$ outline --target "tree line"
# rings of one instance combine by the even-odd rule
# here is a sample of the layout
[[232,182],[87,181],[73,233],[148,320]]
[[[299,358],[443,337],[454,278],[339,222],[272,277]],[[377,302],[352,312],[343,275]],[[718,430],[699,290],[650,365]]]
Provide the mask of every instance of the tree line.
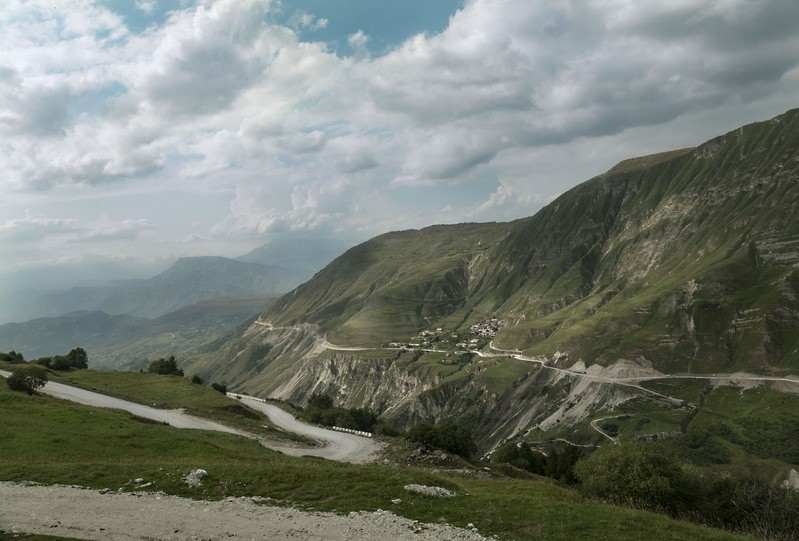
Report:
[[26,362],[22,354],[14,351],[6,353],[0,353],[0,362],[5,362],[12,365],[11,374],[6,380],[9,388],[15,391],[24,392],[31,395],[44,386],[49,379],[45,368],[60,371],[88,368],[88,356],[84,348],[74,348],[68,354],[46,357],[42,357]]

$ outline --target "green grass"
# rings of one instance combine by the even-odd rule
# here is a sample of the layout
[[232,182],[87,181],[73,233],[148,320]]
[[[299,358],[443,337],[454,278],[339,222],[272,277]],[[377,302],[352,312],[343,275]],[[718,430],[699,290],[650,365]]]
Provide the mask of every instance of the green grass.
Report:
[[[136,419],[124,412],[95,409],[42,396],[28,396],[0,387],[0,408],[3,412],[3,422],[0,426],[0,480],[74,484],[95,488],[133,489],[132,479],[141,477],[154,484],[148,489],[195,498],[215,499],[230,496],[265,496],[307,509],[347,511],[389,508],[404,516],[428,522],[446,521],[463,527],[471,521],[485,534],[495,534],[508,539],[595,539],[599,538],[664,540],[691,539],[743,539],[736,536],[647,513],[584,501],[577,493],[544,480],[477,479],[454,472],[435,472],[417,468],[370,465],[354,466],[317,459],[287,457],[264,448],[252,441],[226,434],[177,429]],[[459,494],[453,499],[434,499],[406,492],[402,487],[411,482],[445,487]],[[200,466],[210,473],[202,488],[189,488],[179,480],[183,475]],[[393,507],[389,500],[401,497],[402,503]]]
[[65,372],[50,372],[51,379],[88,390],[161,409],[184,409],[186,413],[220,422],[224,424],[259,434],[282,439],[288,437],[293,440],[304,439],[289,435],[272,427],[268,417],[204,385],[192,384],[189,379],[184,377],[159,375],[143,372],[102,372],[90,370],[77,370]]
[[510,358],[499,358],[489,360],[481,359],[483,365],[487,365],[479,374],[475,379],[478,382],[484,384],[489,392],[494,393],[499,393],[508,389],[511,384],[524,376],[528,373],[536,370],[537,366],[530,363]]

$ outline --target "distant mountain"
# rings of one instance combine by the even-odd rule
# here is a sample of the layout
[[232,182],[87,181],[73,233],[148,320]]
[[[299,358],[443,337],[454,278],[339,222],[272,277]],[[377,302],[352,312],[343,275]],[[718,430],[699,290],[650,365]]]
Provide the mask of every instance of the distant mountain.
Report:
[[[285,398],[301,404],[314,392],[331,392],[342,405],[370,407],[407,426],[418,419],[454,418],[477,430],[485,447],[512,435],[584,419],[590,412],[650,395],[621,386],[605,387],[539,368],[530,355],[547,364],[607,378],[614,374],[732,373],[742,371],[779,376],[799,372],[799,109],[767,121],[746,126],[697,147],[628,160],[567,192],[532,217],[507,224],[464,224],[385,234],[350,249],[306,283],[274,303],[249,329],[197,363],[194,369],[249,393]],[[433,333],[437,345],[413,352],[381,346],[390,343],[420,343],[419,331]],[[470,341],[497,357],[478,358],[452,341]],[[510,360],[513,349],[528,356]],[[479,336],[472,326],[485,330],[489,337]],[[359,354],[358,346],[375,348]],[[331,349],[330,343],[351,348]]]
[[307,280],[348,247],[345,241],[297,238],[291,237],[276,239],[236,259],[217,257],[188,257],[178,260],[172,267],[149,279],[138,279],[117,264],[110,262],[33,269],[0,276],[0,323],[25,321],[45,317],[56,317],[82,310],[152,318],[200,301],[222,297],[249,294],[279,295],[288,291]]
[[191,351],[211,344],[239,326],[250,321],[273,301],[272,297],[264,295],[248,295],[243,297],[229,297],[200,302],[151,320],[123,315],[111,315],[98,311],[80,311],[57,317],[36,319],[26,322],[0,325],[0,351],[18,351],[28,359],[66,353],[77,346],[88,350],[90,368],[137,369],[146,367],[151,359],[177,354],[183,360]]
[[80,310],[99,311],[114,315],[122,314],[139,317],[152,318],[177,310],[185,306],[209,299],[248,294],[265,294],[273,296],[291,290],[303,280],[294,271],[276,266],[245,262],[219,257],[190,257],[180,259],[170,268],[154,277],[144,280],[126,280],[99,286],[74,287],[70,289],[37,293],[26,291],[18,293],[10,298],[15,306],[14,321],[25,321],[42,317],[55,317]]
[[257,263],[264,265],[275,265],[292,269],[304,276],[304,279],[308,279],[353,245],[346,241],[330,239],[318,239],[287,237],[279,237],[235,259],[241,261]]
[[147,324],[148,320],[123,315],[111,316],[102,312],[77,311],[60,317],[35,319],[24,323],[11,323],[0,326],[0,351],[14,350],[21,353],[28,359],[66,353],[76,347],[87,347],[101,340],[110,340],[138,330]]

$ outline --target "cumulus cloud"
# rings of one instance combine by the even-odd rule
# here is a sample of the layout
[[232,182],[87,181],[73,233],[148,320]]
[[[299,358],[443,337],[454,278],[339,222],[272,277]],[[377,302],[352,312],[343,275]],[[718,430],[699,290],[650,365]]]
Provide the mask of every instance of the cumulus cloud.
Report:
[[134,4],[136,8],[146,14],[150,14],[154,11],[157,6],[157,0],[136,0]]
[[315,17],[314,15],[306,11],[300,10],[295,10],[289,18],[288,23],[290,27],[297,31],[305,30],[316,31],[326,28],[329,23],[328,19]]
[[83,222],[74,218],[50,218],[34,216],[29,210],[24,218],[8,220],[0,223],[0,242],[10,244],[19,245],[38,242],[47,239],[56,239],[60,242],[67,243],[87,243],[114,241],[131,241],[136,239],[141,232],[154,230],[155,226],[147,220],[139,219],[130,219],[115,221],[105,216],[95,221]]
[[[362,29],[346,37],[353,53],[347,56],[302,37],[329,24],[304,10],[292,12],[286,27],[273,22],[276,3],[265,0],[201,0],[172,11],[162,22],[135,34],[121,17],[97,2],[63,0],[55,11],[48,2],[12,3],[0,15],[0,139],[0,167],[5,172],[0,194],[5,200],[30,192],[57,194],[77,186],[100,188],[141,183],[234,193],[227,220],[206,226],[216,237],[288,229],[399,228],[428,219],[505,219],[527,214],[584,177],[563,171],[611,156],[663,149],[646,147],[642,135],[655,139],[658,126],[678,126],[684,131],[708,129],[698,119],[734,118],[742,111],[778,113],[792,105],[799,66],[799,4],[793,0],[686,0],[671,2],[467,0],[442,32],[412,36],[383,55],[369,54],[369,37]],[[132,223],[95,231],[95,238],[134,238],[154,224]],[[446,187],[472,193],[460,203],[427,197],[424,191]],[[4,231],[51,231],[76,224],[6,223]],[[153,14],[157,2],[138,0],[134,9]],[[419,189],[414,209],[397,194]]]
[[155,226],[147,220],[141,219],[130,219],[119,221],[114,221],[107,217],[102,217],[97,221],[86,225],[79,234],[70,240],[70,242],[96,242],[119,241],[133,241],[144,231],[154,230]]
[[364,33],[360,28],[357,32],[350,34],[347,38],[347,43],[355,52],[356,56],[363,57],[368,55],[368,44],[370,40],[369,36]]
[[59,219],[39,217],[33,217],[28,212],[25,218],[8,220],[4,222],[0,222],[0,242],[9,243],[25,243],[38,241],[50,236],[67,234],[77,230],[77,220],[71,219]]

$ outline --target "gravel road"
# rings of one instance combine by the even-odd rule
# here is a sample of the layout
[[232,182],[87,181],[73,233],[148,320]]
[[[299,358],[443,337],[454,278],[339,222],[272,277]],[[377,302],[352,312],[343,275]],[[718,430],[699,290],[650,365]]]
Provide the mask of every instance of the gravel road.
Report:
[[125,493],[109,492],[103,495],[100,491],[64,486],[42,486],[0,482],[0,530],[109,541],[157,540],[243,540],[372,541],[378,539],[390,539],[394,541],[440,541],[447,540],[486,541],[484,537],[472,531],[445,525],[418,523],[386,511],[350,513],[346,516],[259,505],[251,498],[231,498],[216,502],[192,500],[158,493]]
[[[48,382],[40,391],[56,398],[68,400],[90,406],[124,410],[140,417],[166,423],[177,428],[211,430],[230,433],[255,439],[268,448],[294,456],[315,456],[343,462],[364,463],[373,460],[380,448],[377,443],[367,438],[325,429],[300,422],[287,412],[273,405],[246,398],[240,399],[249,406],[266,414],[273,423],[284,430],[308,436],[321,442],[319,447],[297,447],[256,436],[224,425],[216,422],[189,415],[180,410],[167,410],[150,407],[71,386],[54,382]],[[0,376],[7,377],[11,374],[0,369]]]
[[272,448],[293,456],[316,456],[338,461],[357,463],[363,463],[372,461],[380,449],[379,444],[368,438],[330,430],[300,422],[289,413],[273,405],[243,397],[241,401],[250,407],[266,414],[274,424],[284,430],[303,435],[324,442],[324,446],[304,449],[280,446],[276,447],[270,443]]

